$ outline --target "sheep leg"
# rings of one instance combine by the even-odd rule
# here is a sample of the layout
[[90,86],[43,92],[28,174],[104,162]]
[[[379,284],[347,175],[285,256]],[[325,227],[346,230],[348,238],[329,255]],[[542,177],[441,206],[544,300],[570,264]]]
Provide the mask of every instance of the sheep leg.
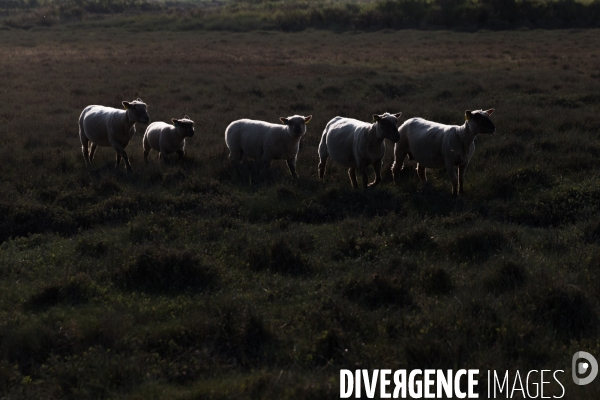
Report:
[[159,159],[163,161],[163,163],[166,163],[166,154],[162,153],[164,152],[159,152]]
[[458,191],[457,189],[458,185],[458,181],[456,169],[455,169],[454,165],[451,165],[447,164],[446,167],[452,183],[452,196],[456,196]]
[[294,158],[287,160],[286,161],[289,169],[292,175],[294,180],[298,180],[298,177],[296,171],[296,159],[294,156]]
[[147,136],[145,135],[143,139],[144,160],[144,161],[147,166],[148,162],[148,156],[151,149]]
[[88,167],[91,163],[89,156],[88,148],[89,140],[84,135],[80,135],[82,146],[82,151],[84,158],[85,163]]
[[409,150],[397,143],[394,148],[395,161],[393,162],[391,170],[392,170],[393,178],[394,183],[398,183],[399,174],[403,167],[404,161]]
[[366,168],[366,166],[362,166],[358,168],[361,175],[363,184],[363,188],[369,187],[368,186],[368,176]]
[[265,179],[270,180],[271,180],[270,171],[271,162],[270,158],[263,158],[262,163],[262,169]]
[[132,172],[132,168],[127,155],[125,151],[124,150],[122,156],[123,158],[128,172]]
[[458,195],[462,195],[464,193],[463,188],[464,177],[466,170],[467,166],[466,164],[464,165],[459,165],[458,168]]
[[85,163],[87,166],[91,165],[91,162],[89,158],[88,147],[89,140],[85,134],[84,131],[83,123],[83,119],[81,116],[78,122],[79,126],[79,133],[80,139],[82,146],[82,151],[84,158]]
[[117,149],[116,167],[114,168],[118,168],[120,164],[121,158],[124,160],[126,168],[128,172],[132,172],[132,168],[128,158],[127,154],[123,148],[119,146],[121,148],[115,148],[116,151]]
[[356,170],[354,167],[350,167],[348,171],[348,174],[351,180],[351,184],[353,188],[357,188],[358,186],[356,175]]
[[117,163],[115,168],[119,168],[121,157],[124,161],[128,172],[132,172],[132,169],[129,161],[128,156],[122,145],[118,142],[112,139],[112,135],[110,131],[109,132],[109,138],[111,145],[115,150],[117,154]]
[[319,179],[323,179],[325,171],[327,159],[328,159],[328,154],[327,154],[320,156],[320,161],[318,166],[319,174]]
[[89,155],[90,165],[93,160],[94,156],[98,146],[95,144],[90,142],[91,144],[89,152]]
[[417,164],[417,173],[421,182],[427,182],[426,173],[426,168],[423,166],[419,164]]
[[381,159],[378,159],[373,165],[375,172],[375,180],[367,186],[374,186],[380,183],[381,181],[381,172],[382,164]]
[[178,156],[178,159],[179,161],[183,159],[184,158],[184,154],[185,154],[184,150],[179,150],[176,152]]
[[234,168],[236,175],[241,178],[242,174],[241,165],[243,161],[243,152],[240,150],[237,151],[230,149],[229,159],[231,163],[231,164]]
[[319,152],[319,157],[320,161],[318,167],[319,175],[319,179],[323,179],[325,171],[326,165],[327,160],[329,155],[328,152],[326,144],[325,136],[323,136],[319,145],[318,154]]
[[230,148],[229,160],[234,164],[238,164],[242,161],[243,155],[243,154],[242,150],[236,150],[238,151],[232,150]]

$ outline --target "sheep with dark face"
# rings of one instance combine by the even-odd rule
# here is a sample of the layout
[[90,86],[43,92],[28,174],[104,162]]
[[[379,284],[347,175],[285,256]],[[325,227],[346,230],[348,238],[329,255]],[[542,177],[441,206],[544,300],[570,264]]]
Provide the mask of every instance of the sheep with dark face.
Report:
[[269,170],[272,160],[286,160],[288,166],[294,180],[298,179],[296,171],[296,161],[301,138],[306,132],[306,124],[311,120],[312,116],[302,116],[296,115],[289,117],[281,117],[280,120],[284,125],[274,124],[262,121],[243,119],[232,122],[225,130],[225,141],[230,152],[229,159],[238,165],[244,158],[260,160],[265,173]]
[[[358,187],[356,176],[356,169],[360,172],[364,187],[377,185],[381,180],[381,170],[382,162],[385,152],[385,138],[397,143],[399,137],[398,129],[400,113],[394,114],[385,113],[381,115],[373,114],[374,123],[369,123],[350,118],[336,117],[329,121],[323,133],[319,147],[320,162],[318,167],[319,171],[319,178],[323,179],[328,157],[345,167],[349,168],[348,172],[353,187]],[[371,165],[375,168],[375,180],[368,185],[367,167]]]
[[[394,181],[398,180],[398,175],[403,166],[406,156],[417,161],[417,172],[421,181],[426,182],[426,168],[441,168],[446,167],[452,182],[452,195],[463,195],[463,183],[466,170],[475,149],[474,138],[479,134],[491,134],[495,132],[495,126],[489,117],[494,112],[493,108],[486,111],[478,110],[465,112],[465,123],[461,126],[440,124],[419,118],[413,118],[405,121],[399,129],[400,138],[394,149],[395,161],[392,167]],[[458,178],[457,176],[456,167],[458,167]]]
[[149,124],[150,118],[147,112],[147,105],[139,98],[131,102],[123,101],[122,103],[124,110],[96,105],[87,106],[82,112],[79,119],[79,134],[82,147],[82,151],[86,165],[90,166],[98,146],[109,147],[113,147],[117,153],[116,158],[116,169],[119,165],[122,157],[129,173],[132,169],[127,154],[124,150],[135,133],[135,123]]
[[185,138],[194,136],[194,123],[186,114],[183,119],[171,119],[172,125],[164,122],[154,122],[148,126],[143,139],[144,159],[147,164],[149,152],[153,149],[159,152],[159,159],[165,160],[166,156],[174,152],[178,154],[178,158],[182,159],[185,153]]

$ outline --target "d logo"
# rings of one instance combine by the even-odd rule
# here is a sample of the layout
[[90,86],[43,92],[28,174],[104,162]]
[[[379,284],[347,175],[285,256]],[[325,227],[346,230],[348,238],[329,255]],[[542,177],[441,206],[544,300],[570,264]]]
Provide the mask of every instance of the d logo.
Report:
[[[572,375],[574,383],[578,385],[586,385],[592,382],[596,377],[598,373],[598,363],[594,356],[584,351],[579,351],[573,355],[572,364]],[[583,379],[579,377],[588,373],[589,370],[589,375]],[[577,363],[581,359],[585,359],[586,361]]]

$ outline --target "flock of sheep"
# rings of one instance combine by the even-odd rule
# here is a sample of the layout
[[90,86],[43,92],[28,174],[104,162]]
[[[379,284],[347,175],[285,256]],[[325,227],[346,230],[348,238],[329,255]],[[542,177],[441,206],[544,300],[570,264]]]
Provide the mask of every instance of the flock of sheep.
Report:
[[[357,188],[356,170],[360,173],[364,187],[376,185],[381,181],[382,160],[385,153],[385,138],[395,143],[392,171],[395,183],[406,157],[417,162],[417,172],[420,180],[426,182],[425,168],[446,168],[452,182],[452,195],[460,195],[463,191],[464,174],[475,149],[474,141],[475,135],[495,133],[495,127],[489,118],[495,109],[465,111],[465,122],[462,126],[441,124],[418,118],[412,118],[400,124],[399,118],[402,113],[373,115],[373,124],[349,118],[335,117],[326,124],[319,146],[319,179],[323,178],[328,157],[348,169],[352,186]],[[235,120],[225,130],[225,140],[230,152],[230,160],[237,165],[246,157],[260,161],[263,169],[268,172],[272,160],[285,160],[294,179],[298,179],[296,172],[296,161],[301,138],[306,132],[306,125],[313,116],[280,117],[282,125],[247,119]],[[116,150],[116,167],[124,160],[127,170],[132,170],[125,148],[135,133],[135,123],[149,124],[150,120],[145,103],[139,98],[131,102],[123,101],[124,110],[96,105],[86,106],[79,119],[79,133],[86,165],[91,165],[97,146],[112,147]],[[185,150],[185,138],[194,136],[194,123],[187,115],[182,119],[171,119],[172,125],[164,122],[153,122],[147,128],[143,139],[144,159],[147,164],[149,152],[153,149],[159,152],[159,159],[176,152],[181,159]],[[372,165],[375,171],[375,181],[368,183],[367,167]]]

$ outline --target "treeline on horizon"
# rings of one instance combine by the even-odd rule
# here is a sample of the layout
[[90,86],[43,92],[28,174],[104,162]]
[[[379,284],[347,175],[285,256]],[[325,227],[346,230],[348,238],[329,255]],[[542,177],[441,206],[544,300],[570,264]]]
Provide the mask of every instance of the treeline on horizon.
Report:
[[158,30],[230,30],[235,31],[268,30],[299,31],[309,28],[343,31],[354,30],[370,31],[386,29],[445,29],[469,31],[483,29],[497,30],[527,28],[557,29],[574,28],[600,28],[600,0],[585,2],[570,0],[387,0],[368,2],[362,1],[252,0],[209,1],[205,0],[188,1],[107,0],[0,0],[0,26],[27,29],[34,27],[83,22],[97,25],[106,23],[110,26],[127,25],[135,29]]

